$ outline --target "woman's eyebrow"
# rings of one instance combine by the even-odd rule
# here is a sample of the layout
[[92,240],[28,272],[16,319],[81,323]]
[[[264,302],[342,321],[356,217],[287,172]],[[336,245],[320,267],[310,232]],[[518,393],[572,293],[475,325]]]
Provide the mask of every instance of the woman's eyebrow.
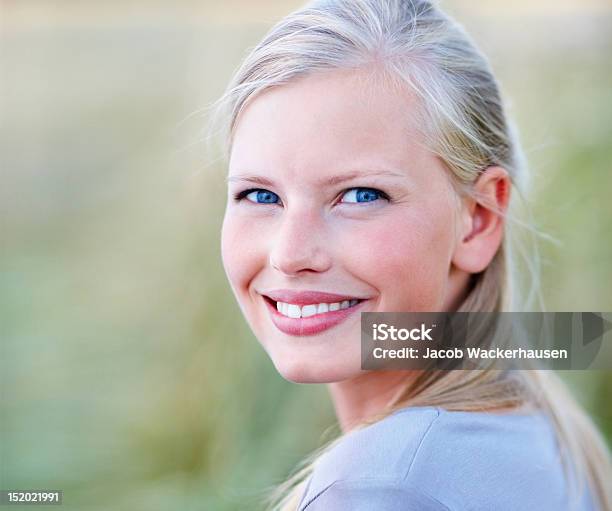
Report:
[[[385,176],[405,179],[407,175],[398,171],[386,170],[373,170],[369,171],[353,171],[333,176],[320,180],[317,184],[324,186],[332,186],[355,178],[375,176]],[[229,176],[226,179],[227,182],[242,181],[246,181],[266,186],[272,186],[276,185],[273,181],[265,177],[252,174],[239,174],[235,175]]]

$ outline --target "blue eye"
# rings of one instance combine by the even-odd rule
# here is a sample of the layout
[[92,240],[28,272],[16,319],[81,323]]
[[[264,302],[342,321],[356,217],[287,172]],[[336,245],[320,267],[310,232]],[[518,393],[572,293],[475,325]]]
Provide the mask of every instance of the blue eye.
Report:
[[[246,197],[251,202],[258,204],[275,204],[279,197],[274,193],[264,189],[247,189],[235,195],[235,200],[239,201]],[[249,196],[253,196],[250,199]]]
[[[365,203],[374,202],[380,198],[389,200],[389,196],[385,192],[372,188],[355,187],[347,190],[343,193],[342,197],[349,197],[349,200],[343,200],[342,203]],[[264,189],[247,189],[234,195],[235,202],[239,202],[245,197],[251,202],[257,204],[276,204],[279,200],[279,195]]]
[[372,202],[379,198],[388,198],[388,196],[382,191],[371,188],[366,188],[356,187],[346,191],[343,196],[350,197],[351,200],[346,201],[344,200],[341,202],[356,203]]

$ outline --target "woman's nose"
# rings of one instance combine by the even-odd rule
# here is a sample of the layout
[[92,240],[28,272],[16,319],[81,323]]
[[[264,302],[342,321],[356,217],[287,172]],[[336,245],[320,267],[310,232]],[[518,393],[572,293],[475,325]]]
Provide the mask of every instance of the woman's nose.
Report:
[[322,272],[328,269],[331,263],[325,231],[324,220],[319,213],[306,208],[302,208],[292,211],[286,211],[276,232],[272,234],[273,241],[270,252],[269,259],[271,266],[280,272],[288,276],[294,276],[303,271],[311,271]]

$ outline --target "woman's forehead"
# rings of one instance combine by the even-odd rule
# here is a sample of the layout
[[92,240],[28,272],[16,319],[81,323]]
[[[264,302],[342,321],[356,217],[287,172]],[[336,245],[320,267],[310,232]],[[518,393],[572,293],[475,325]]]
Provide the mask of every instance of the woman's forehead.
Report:
[[[243,124],[245,117],[255,117],[260,124],[265,120],[280,122],[299,127],[314,124],[322,128],[324,124],[337,123],[353,130],[358,127],[364,128],[371,124],[417,126],[422,105],[415,94],[406,87],[400,87],[369,70],[345,70],[339,69],[318,72],[297,78],[286,84],[266,89],[248,101],[236,122],[235,131]],[[348,125],[354,119],[364,122],[362,126]]]
[[236,125],[230,159],[230,171],[242,171],[263,166],[294,166],[347,168],[367,162],[367,166],[374,168],[396,167],[403,168],[408,164],[420,160],[426,151],[419,132],[416,98],[408,94],[401,94],[397,89],[374,86],[375,82],[363,78],[355,72],[338,71],[307,76],[292,83],[265,91],[246,106]]

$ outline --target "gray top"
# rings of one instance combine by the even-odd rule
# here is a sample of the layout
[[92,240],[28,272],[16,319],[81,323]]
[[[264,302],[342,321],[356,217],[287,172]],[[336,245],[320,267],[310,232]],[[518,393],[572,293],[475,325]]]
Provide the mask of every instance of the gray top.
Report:
[[363,429],[350,432],[333,448],[324,454],[311,477],[299,507],[299,511],[368,511],[515,510],[562,511],[572,509],[583,511],[595,509],[587,490],[583,489],[572,507],[553,428],[543,414],[496,414],[480,412],[451,412],[435,407],[414,407],[399,410],[382,420]]

